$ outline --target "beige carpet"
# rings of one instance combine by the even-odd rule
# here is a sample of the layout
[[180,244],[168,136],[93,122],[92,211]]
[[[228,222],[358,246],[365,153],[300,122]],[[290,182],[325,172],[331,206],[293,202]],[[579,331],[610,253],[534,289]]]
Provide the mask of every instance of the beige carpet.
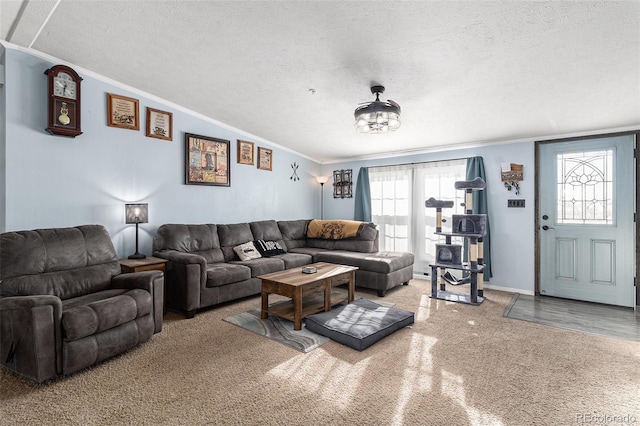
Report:
[[[600,424],[619,415],[640,424],[640,344],[504,318],[502,314],[513,295],[486,289],[487,300],[479,307],[429,299],[429,281],[414,280],[408,285],[390,291],[384,299],[416,314],[414,327],[402,329],[360,353],[332,341],[306,354],[223,321],[222,318],[260,306],[259,296],[202,312],[190,321],[170,312],[165,318],[164,331],[137,349],[75,375],[38,386],[0,370],[0,424],[59,425],[65,424],[276,425],[551,425]],[[375,293],[359,292],[361,296],[376,300]]]

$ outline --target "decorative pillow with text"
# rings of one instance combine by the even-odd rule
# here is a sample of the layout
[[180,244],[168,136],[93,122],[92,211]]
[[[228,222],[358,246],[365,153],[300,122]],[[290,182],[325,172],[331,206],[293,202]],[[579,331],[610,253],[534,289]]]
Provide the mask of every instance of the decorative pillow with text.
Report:
[[268,240],[257,240],[253,242],[256,248],[262,257],[269,257],[277,255],[286,253],[282,246],[276,241]]
[[233,249],[240,259],[240,260],[244,261],[254,259],[261,258],[262,256],[253,243],[253,242],[249,241],[249,242],[239,245],[233,248]]

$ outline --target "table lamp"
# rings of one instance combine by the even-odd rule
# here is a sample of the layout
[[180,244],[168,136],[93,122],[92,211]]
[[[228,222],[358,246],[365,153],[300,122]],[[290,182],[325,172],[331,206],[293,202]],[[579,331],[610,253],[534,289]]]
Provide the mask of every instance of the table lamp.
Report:
[[139,253],[138,246],[138,225],[141,223],[148,223],[148,204],[125,204],[125,210],[126,224],[136,224],[136,249],[134,254],[127,257],[130,259],[143,259],[147,257],[143,254]]

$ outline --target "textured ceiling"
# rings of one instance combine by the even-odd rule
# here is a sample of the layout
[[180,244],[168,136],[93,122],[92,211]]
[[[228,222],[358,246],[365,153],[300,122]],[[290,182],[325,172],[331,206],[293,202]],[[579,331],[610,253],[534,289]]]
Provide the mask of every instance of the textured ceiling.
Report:
[[[397,152],[438,148],[455,144],[472,144],[640,126],[640,1],[510,1],[506,2],[366,1],[23,1],[1,0],[0,36],[13,44],[34,49],[131,86],[320,161],[332,161]],[[402,106],[402,125],[397,132],[384,135],[359,135],[354,128],[353,110],[359,103],[374,100],[369,88],[375,82],[387,87],[381,99],[392,99]]]

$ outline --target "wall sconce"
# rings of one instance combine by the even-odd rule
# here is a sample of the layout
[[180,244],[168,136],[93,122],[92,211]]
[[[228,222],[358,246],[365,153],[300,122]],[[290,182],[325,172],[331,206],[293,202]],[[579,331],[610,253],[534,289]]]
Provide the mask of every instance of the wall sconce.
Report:
[[143,254],[139,253],[138,246],[138,225],[141,223],[148,223],[148,204],[125,204],[125,219],[126,224],[136,224],[136,249],[134,254],[127,257],[130,259],[143,259],[147,257]]
[[501,163],[501,180],[504,184],[505,188],[509,191],[515,188],[515,195],[519,195],[519,182],[523,180],[523,165],[519,164],[511,163]]
[[347,169],[345,170],[336,170],[333,172],[334,182],[334,187],[333,198],[352,198],[352,169]]
[[321,188],[321,219],[323,219],[323,190],[324,184],[328,181],[329,177],[327,176],[317,176],[316,179],[319,184],[320,182]]

